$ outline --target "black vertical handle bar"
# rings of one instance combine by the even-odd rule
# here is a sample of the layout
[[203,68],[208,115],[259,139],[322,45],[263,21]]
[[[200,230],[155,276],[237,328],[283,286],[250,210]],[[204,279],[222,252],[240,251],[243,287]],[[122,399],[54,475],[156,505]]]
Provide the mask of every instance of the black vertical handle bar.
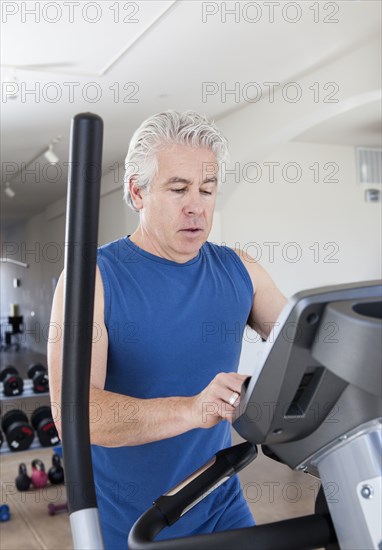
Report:
[[61,404],[62,436],[69,513],[97,507],[91,456],[89,420],[89,394],[96,263],[103,136],[103,120],[93,113],[83,113],[75,116],[72,122],[69,167],[68,193],[65,242],[66,241],[64,295],[64,315]]

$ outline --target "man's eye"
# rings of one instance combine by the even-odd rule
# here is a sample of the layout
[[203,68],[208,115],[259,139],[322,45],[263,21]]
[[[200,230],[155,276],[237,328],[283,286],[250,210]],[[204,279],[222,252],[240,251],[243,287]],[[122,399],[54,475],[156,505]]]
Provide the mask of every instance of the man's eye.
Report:
[[180,193],[186,190],[186,188],[181,188],[183,189],[174,189],[170,190],[176,193]]
[[202,191],[204,194],[208,195],[212,195],[212,192]]

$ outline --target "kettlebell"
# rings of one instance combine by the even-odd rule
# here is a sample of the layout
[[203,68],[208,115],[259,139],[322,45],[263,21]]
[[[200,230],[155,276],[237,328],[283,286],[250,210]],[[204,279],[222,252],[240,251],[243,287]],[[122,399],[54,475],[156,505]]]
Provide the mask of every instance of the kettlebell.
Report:
[[32,474],[31,478],[33,486],[37,489],[45,487],[47,485],[48,477],[43,463],[40,459],[36,459],[32,461]]
[[55,454],[53,454],[52,459],[52,467],[50,468],[48,472],[48,476],[50,483],[55,484],[60,484],[64,482],[64,471],[62,466],[61,463],[59,455]]
[[19,474],[16,478],[15,480],[16,488],[20,491],[27,491],[30,487],[32,481],[30,477],[27,475],[27,471],[25,463],[20,463],[19,466]]

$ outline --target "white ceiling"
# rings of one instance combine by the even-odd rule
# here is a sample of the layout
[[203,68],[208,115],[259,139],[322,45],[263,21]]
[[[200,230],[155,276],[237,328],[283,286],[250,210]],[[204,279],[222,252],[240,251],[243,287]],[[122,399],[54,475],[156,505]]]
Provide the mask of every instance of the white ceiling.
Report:
[[[2,14],[2,80],[1,127],[2,185],[12,169],[30,160],[56,136],[63,136],[55,149],[60,159],[61,178],[51,166],[50,183],[42,179],[43,158],[33,165],[38,174],[27,174],[24,181],[11,182],[17,196],[11,200],[1,192],[3,224],[14,224],[39,212],[53,202],[65,196],[67,173],[64,164],[68,159],[70,120],[78,112],[91,111],[101,115],[105,124],[103,165],[105,173],[115,162],[122,163],[133,131],[149,115],[168,108],[198,110],[216,120],[242,107],[243,99],[228,95],[225,102],[219,92],[203,101],[202,83],[226,83],[227,89],[232,89],[236,83],[288,82],[307,74],[364,42],[380,36],[381,4],[378,0],[319,2],[319,14],[312,9],[313,2],[301,1],[301,19],[296,23],[287,22],[297,14],[291,7],[282,15],[286,2],[275,5],[274,22],[270,22],[269,8],[261,2],[145,1],[137,2],[69,2],[36,2],[36,14],[25,13],[28,2],[3,3],[19,7],[16,14]],[[380,143],[380,105],[375,103],[338,116],[305,132],[297,139],[330,143],[375,145]],[[18,96],[12,99],[3,93],[15,79]],[[237,4],[240,11],[223,19],[223,5],[231,7]],[[340,21],[324,24],[324,17]],[[206,9],[217,10],[215,15],[206,15]],[[248,21],[256,16],[260,19],[255,24]],[[36,89],[36,95],[27,92]],[[338,13],[331,12],[338,6]]]
[[298,141],[303,141],[334,144],[337,145],[346,145],[376,147],[382,147],[382,106],[380,101],[376,101],[369,104],[354,109],[349,113],[343,113],[334,117],[327,121],[317,125],[302,134],[298,137]]

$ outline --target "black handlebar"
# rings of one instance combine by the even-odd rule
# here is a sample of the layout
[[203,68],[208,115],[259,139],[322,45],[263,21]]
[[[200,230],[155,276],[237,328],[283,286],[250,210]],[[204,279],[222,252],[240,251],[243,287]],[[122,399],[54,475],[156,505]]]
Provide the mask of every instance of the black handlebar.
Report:
[[154,539],[167,525],[166,519],[155,505],[145,513],[134,525],[129,535],[128,544],[129,550],[176,550],[180,549],[185,550],[231,550],[235,548],[242,550],[253,550],[257,548],[263,550],[303,550],[321,548],[326,548],[328,544],[336,542],[336,537],[330,516],[316,514],[263,525],[190,537],[169,539],[155,542]]
[[242,550],[252,550],[256,548],[271,550],[303,550],[324,547],[330,542],[336,539],[330,516],[318,514],[265,525],[189,537],[179,538],[155,542],[155,537],[166,527],[173,524],[183,515],[220,485],[251,462],[257,455],[257,447],[247,442],[218,452],[210,461],[167,493],[155,501],[153,506],[136,521],[129,534],[128,545],[130,550],[183,550],[231,550],[236,547]]
[[64,315],[61,412],[62,420],[62,440],[65,466],[69,513],[97,506],[94,483],[90,447],[89,414],[89,396],[95,280],[96,256],[97,246],[103,134],[103,122],[99,116],[89,113],[82,113],[73,118],[71,133],[71,153],[69,161],[69,181],[66,232],[65,242],[67,246],[65,260]]
[[249,464],[257,455],[257,449],[255,445],[246,442],[241,444],[219,451],[212,459],[164,495],[158,498],[154,503],[166,519],[168,525],[171,525],[194,506],[231,477]]

